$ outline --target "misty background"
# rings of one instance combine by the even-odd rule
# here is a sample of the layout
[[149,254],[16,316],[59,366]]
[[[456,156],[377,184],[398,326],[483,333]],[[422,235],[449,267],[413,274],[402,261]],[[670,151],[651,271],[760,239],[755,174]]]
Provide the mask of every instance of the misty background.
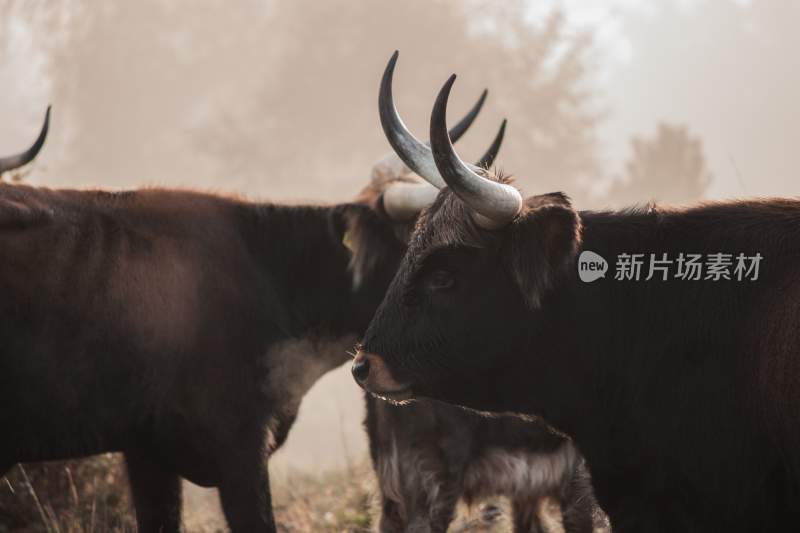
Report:
[[[116,189],[146,186],[183,187],[242,195],[253,200],[328,203],[350,200],[368,181],[372,164],[389,150],[378,121],[377,93],[380,76],[392,50],[402,51],[395,78],[395,97],[402,117],[419,137],[426,138],[430,111],[437,91],[452,71],[460,75],[453,92],[452,117],[466,110],[486,86],[491,93],[478,121],[457,148],[465,160],[478,158],[505,116],[510,122],[497,164],[515,176],[525,195],[564,190],[579,208],[617,207],[654,200],[672,204],[743,196],[798,195],[796,153],[800,131],[800,59],[795,28],[800,18],[800,2],[759,0],[613,0],[600,3],[589,0],[427,1],[202,0],[181,2],[158,0],[106,3],[88,1],[0,0],[0,155],[25,149],[36,137],[48,102],[54,104],[51,130],[43,152],[21,179],[39,186]],[[288,471],[338,468],[365,457],[362,395],[345,368],[325,376],[304,400],[299,418],[287,442],[269,463],[275,481]]]

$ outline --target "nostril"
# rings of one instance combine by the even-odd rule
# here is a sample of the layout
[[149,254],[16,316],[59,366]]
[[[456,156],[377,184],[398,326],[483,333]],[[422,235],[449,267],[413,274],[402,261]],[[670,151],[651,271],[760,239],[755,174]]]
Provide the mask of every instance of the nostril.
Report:
[[370,366],[369,361],[366,357],[362,357],[356,359],[353,364],[351,370],[352,374],[356,381],[360,383],[367,379],[369,374]]

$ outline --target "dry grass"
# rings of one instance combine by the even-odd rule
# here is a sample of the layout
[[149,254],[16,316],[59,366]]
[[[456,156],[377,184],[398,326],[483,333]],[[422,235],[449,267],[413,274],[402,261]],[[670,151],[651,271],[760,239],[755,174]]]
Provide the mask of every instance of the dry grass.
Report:
[[[83,460],[14,467],[6,478],[0,478],[0,533],[132,533],[136,531],[135,520],[130,504],[124,467],[120,455],[107,454]],[[289,472],[272,478],[274,508],[279,531],[290,533],[320,532],[327,533],[362,533],[374,531],[378,507],[375,478],[368,459],[342,470],[313,474],[301,472]],[[225,531],[215,492],[191,488],[185,492],[184,522],[187,533],[214,533]],[[498,500],[471,509],[461,506],[450,529],[451,533],[481,532],[496,533],[511,531],[506,502]]]
[[[358,533],[375,531],[375,523],[379,509],[375,477],[368,459],[341,471],[326,472],[317,476],[305,473],[292,473],[274,483],[273,495],[279,530],[291,533],[309,532],[344,533]],[[488,506],[476,506],[472,510],[460,505],[456,518],[450,528],[450,533],[482,532],[491,533],[509,532],[511,528],[505,510],[507,506],[503,502],[497,501]]]
[[273,483],[273,497],[276,519],[280,530],[293,533],[313,531],[326,532],[361,532],[372,531],[372,513],[375,506],[373,493],[375,486],[374,477],[367,461],[342,471],[327,472],[317,475],[299,472],[292,472]]
[[5,478],[0,478],[0,533],[126,533],[135,531],[135,521],[130,509],[126,478],[120,455],[105,454],[87,459],[29,465],[16,465]]

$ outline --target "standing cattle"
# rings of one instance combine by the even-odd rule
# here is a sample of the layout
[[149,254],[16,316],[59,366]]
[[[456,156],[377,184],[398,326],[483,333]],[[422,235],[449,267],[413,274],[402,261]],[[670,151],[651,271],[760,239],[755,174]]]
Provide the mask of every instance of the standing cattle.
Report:
[[[432,152],[417,144],[415,153],[395,142],[400,156],[433,162],[447,185],[418,224],[400,268],[372,322],[352,367],[355,378],[368,390],[399,403],[415,397],[430,397],[487,411],[539,414],[572,437],[587,459],[599,503],[607,511],[615,531],[716,531],[735,532],[795,530],[800,519],[800,201],[783,199],[725,202],[680,209],[634,209],[618,212],[577,212],[562,193],[523,198],[507,179],[461,163],[442,128],[452,77],[439,94],[431,119]],[[610,261],[609,274],[588,284],[578,278],[577,255],[589,250]],[[738,256],[749,258],[747,279],[735,270],[708,266]],[[688,254],[699,254],[708,267],[700,276],[686,276]],[[651,258],[674,260],[671,271],[658,270],[647,280]],[[637,253],[646,261],[639,278],[625,270]],[[396,121],[394,136],[412,143],[412,137]]]
[[[0,476],[15,463],[70,458],[110,451],[124,451],[140,532],[177,532],[180,528],[180,476],[202,486],[218,486],[227,521],[234,532],[274,531],[266,457],[284,441],[303,394],[320,374],[346,361],[346,350],[367,325],[400,260],[404,246],[393,234],[397,225],[385,213],[408,213],[408,204],[432,198],[429,185],[389,184],[371,197],[379,212],[362,202],[332,206],[285,206],[248,202],[197,192],[150,189],[122,192],[59,190],[0,184],[0,389],[4,398],[0,410]],[[481,102],[451,134],[455,138],[464,133]]]
[[515,532],[537,533],[547,531],[543,514],[556,505],[560,508],[564,532],[593,532],[594,499],[583,459],[569,440],[553,431],[540,421],[527,421],[512,416],[484,417],[458,407],[433,401],[421,401],[407,406],[396,406],[368,395],[366,425],[370,441],[370,450],[381,494],[381,515],[379,528],[382,533],[419,532],[445,532],[453,518],[457,502],[462,499],[469,504],[493,496],[507,496],[511,503],[512,519]]
[[[380,530],[385,533],[408,531],[446,531],[453,517],[457,502],[462,498],[470,503],[486,497],[504,495],[511,499],[515,532],[542,532],[541,513],[548,504],[561,504],[565,532],[592,532],[594,500],[583,461],[569,440],[551,430],[539,421],[524,421],[515,417],[485,418],[460,408],[437,402],[422,402],[409,406],[393,406],[366,393],[367,417],[365,423],[370,442],[370,450],[382,498]],[[391,123],[395,115],[392,93],[392,80],[396,59],[395,55],[387,67],[382,80],[379,100],[383,125],[387,132],[397,131]]]

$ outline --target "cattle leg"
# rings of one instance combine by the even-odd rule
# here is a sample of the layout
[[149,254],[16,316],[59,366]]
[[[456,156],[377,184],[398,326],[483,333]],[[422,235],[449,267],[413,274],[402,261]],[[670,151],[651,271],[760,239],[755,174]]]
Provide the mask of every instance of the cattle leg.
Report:
[[227,466],[224,470],[225,477],[219,487],[220,496],[224,513],[229,526],[232,533],[271,533],[276,531],[272,508],[266,454],[259,449],[250,453],[237,453],[226,461]]
[[[428,493],[420,487],[416,490],[406,490],[406,501],[402,504],[383,496],[379,528],[380,533],[445,533],[453,519],[458,498],[452,490],[447,491],[448,487],[442,487],[441,492],[433,502],[429,500]],[[401,507],[405,508],[404,512]]]
[[430,533],[445,533],[453,519],[458,498],[453,490],[449,490],[448,486],[442,486],[434,502],[430,502],[426,494],[423,502],[418,500],[410,518],[407,531],[409,532]]
[[577,465],[570,478],[562,489],[561,498],[561,508],[563,524],[565,533],[593,533],[594,527],[596,502],[591,484],[591,479],[585,464],[582,462]]
[[424,533],[445,533],[453,517],[455,506],[447,508],[440,508],[438,512],[433,512],[428,509],[419,509],[408,519],[403,518],[400,508],[400,504],[386,498],[383,503],[378,529],[380,533],[401,533],[405,532]]
[[181,521],[181,488],[179,476],[172,472],[168,472],[145,456],[134,453],[125,453],[126,465],[135,508],[139,533],[179,533]]
[[540,512],[541,508],[540,501],[536,498],[528,496],[518,495],[512,499],[512,511],[513,531],[516,533],[545,533],[547,530],[543,528],[540,519]]
[[383,496],[383,500],[381,508],[381,515],[379,521],[379,529],[380,533],[403,533],[406,529],[406,522],[403,517],[398,503]]

